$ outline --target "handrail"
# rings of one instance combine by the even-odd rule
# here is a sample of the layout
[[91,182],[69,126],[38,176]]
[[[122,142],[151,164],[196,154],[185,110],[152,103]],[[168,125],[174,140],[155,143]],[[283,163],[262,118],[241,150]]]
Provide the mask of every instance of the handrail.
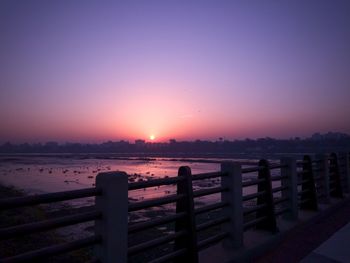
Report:
[[207,179],[209,179],[219,177],[227,176],[227,173],[221,172],[209,172],[211,173],[207,173],[195,174],[191,177],[192,181]]
[[217,234],[206,239],[199,241],[197,246],[199,251],[200,251],[206,248],[211,245],[211,244],[216,243],[220,241],[229,236],[229,233],[227,232],[223,232],[218,234]]
[[[184,180],[184,178],[178,177],[172,177],[168,178],[164,178],[154,179],[147,181],[138,182],[130,183],[128,185],[128,189],[131,190],[136,190],[144,188],[154,187],[158,186],[175,184],[183,180]],[[191,177],[192,181],[215,178],[218,177],[226,176],[226,173],[220,172],[209,172],[211,173],[207,173],[195,174]]]
[[[37,222],[8,227],[0,229],[0,240],[95,220],[99,227],[95,236],[22,254],[17,256],[7,258],[0,262],[22,262],[26,260],[34,260],[76,249],[82,247],[102,243],[95,248],[104,250],[113,243],[107,239],[102,240],[101,236],[105,237],[105,233],[127,229],[122,240],[126,240],[128,234],[133,234],[163,225],[171,224],[172,233],[164,232],[162,236],[143,242],[129,246],[121,255],[132,256],[160,246],[169,243],[174,246],[174,250],[168,251],[161,255],[153,257],[149,262],[156,263],[167,262],[173,260],[185,262],[189,258],[196,263],[199,251],[230,236],[229,243],[238,244],[243,238],[243,232],[251,227],[272,232],[278,231],[276,217],[289,212],[288,218],[298,219],[297,209],[310,209],[312,201],[318,203],[321,197],[329,198],[331,191],[338,191],[336,183],[344,184],[344,176],[337,179],[333,175],[339,175],[339,169],[346,164],[337,162],[342,159],[333,154],[328,163],[324,160],[313,160],[307,155],[299,162],[287,157],[278,162],[271,163],[264,159],[254,166],[242,169],[240,165],[224,164],[221,171],[196,174],[192,175],[189,167],[180,167],[178,176],[127,183],[127,176],[124,172],[123,187],[113,190],[120,185],[112,183],[113,187],[105,187],[102,181],[97,181],[97,188],[92,188],[32,196],[0,199],[0,210],[18,207],[96,196],[96,206],[93,211],[68,215],[53,219],[48,219]],[[122,210],[130,212],[166,205],[171,203],[176,203],[175,215],[170,213],[162,217],[149,219],[140,222],[130,223],[120,221],[121,228],[114,228],[113,224],[106,224],[105,219],[110,213],[119,223],[119,216],[109,209],[118,206]],[[174,194],[127,203],[127,193],[134,190],[167,185],[175,188]],[[212,181],[213,185],[194,190],[193,182],[206,179],[219,178]],[[210,197],[210,203],[197,208],[196,198],[214,194],[218,195]],[[242,174],[258,172],[250,181],[242,180]],[[125,201],[118,203],[119,198],[116,194],[121,188]],[[217,226],[224,224],[224,232],[218,232]],[[211,237],[197,241],[201,235]],[[275,172],[271,175],[272,169],[281,169]],[[310,194],[313,190],[316,201]],[[249,193],[243,196],[243,189]],[[197,232],[206,231],[200,234],[197,239]],[[220,199],[212,201],[214,197]]]
[[271,181],[278,181],[283,179],[287,179],[289,177],[285,175],[278,175],[276,176],[271,176]]
[[28,252],[15,256],[2,259],[1,260],[2,263],[28,262],[29,261],[31,262],[51,256],[67,252],[85,247],[100,243],[103,239],[99,236],[90,236],[92,237],[83,238],[78,240],[65,243],[48,247],[43,248],[38,250]]
[[176,232],[163,237],[158,238],[136,245],[133,246],[128,248],[128,254],[129,256],[137,254],[145,250],[155,247],[159,245],[173,241],[178,238],[186,235],[187,233],[187,231],[181,230],[183,231]]
[[163,256],[149,262],[150,263],[161,263],[168,262],[173,259],[185,254],[187,251],[187,249],[185,247],[184,249],[180,249],[169,253]]
[[87,212],[74,215],[64,216],[59,218],[47,220],[40,221],[36,223],[30,223],[17,226],[0,229],[0,240],[5,239],[12,237],[38,232],[52,229],[66,226],[94,220],[102,217],[101,212],[95,211]]
[[242,187],[246,187],[256,185],[265,181],[264,179],[255,179],[253,180],[242,182]]
[[273,164],[269,166],[270,171],[271,170],[283,168],[287,168],[289,166],[285,164]]
[[272,191],[273,193],[278,192],[285,190],[289,188],[288,186],[279,186],[281,187],[272,188]]
[[183,198],[185,196],[182,194],[173,194],[175,195],[167,196],[163,197],[149,200],[130,203],[128,207],[128,211],[131,212],[135,211],[152,207],[157,206],[163,205],[175,202]]
[[252,220],[249,221],[244,223],[244,230],[246,230],[258,224],[258,223],[263,221],[267,219],[268,217],[266,216],[265,216]]
[[253,207],[246,208],[243,210],[243,214],[246,215],[256,212],[259,210],[266,208],[268,206],[265,204],[260,204],[262,205],[257,205]]
[[196,190],[198,191],[193,191],[193,196],[196,197],[200,197],[204,196],[218,193],[227,191],[230,189],[226,187],[218,186],[220,187],[215,187],[206,189]]
[[279,198],[274,200],[274,204],[277,204],[282,203],[290,200],[289,199],[288,197],[281,197],[283,198]]
[[176,214],[167,216],[160,218],[139,222],[128,226],[128,233],[133,233],[137,232],[153,227],[165,224],[176,221],[176,220],[184,217],[185,215],[186,217],[186,213],[182,212]]
[[223,217],[216,218],[214,219],[198,225],[197,224],[196,231],[202,231],[214,226],[230,221],[230,217],[228,216],[221,216]]
[[128,185],[128,190],[137,190],[139,189],[153,187],[158,186],[175,184],[183,180],[183,178],[177,177],[173,177],[169,178],[166,178],[154,179],[147,181],[138,182],[130,183]]
[[247,201],[258,197],[263,195],[267,193],[264,191],[260,191],[262,192],[259,192],[251,194],[246,195],[242,197],[243,202],[244,201]]
[[214,210],[228,206],[230,204],[227,202],[221,201],[221,202],[209,205],[204,206],[196,209],[194,211],[196,215],[211,211],[212,210]]
[[33,205],[39,205],[37,204],[56,202],[70,200],[75,199],[89,197],[100,195],[102,194],[102,190],[98,188],[87,188],[85,189],[75,190],[44,194],[27,196],[23,197],[17,197],[2,199],[0,199],[0,210],[10,209],[15,208]]
[[242,168],[241,170],[242,174],[248,173],[257,172],[263,169],[263,167],[255,166],[257,167]]

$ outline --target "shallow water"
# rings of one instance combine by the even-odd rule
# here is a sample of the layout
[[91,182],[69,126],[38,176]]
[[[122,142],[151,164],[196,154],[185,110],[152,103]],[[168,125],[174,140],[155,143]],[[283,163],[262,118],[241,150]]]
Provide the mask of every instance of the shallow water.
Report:
[[[204,159],[197,160],[192,158],[187,160],[182,158],[180,162],[173,159],[159,158],[135,158],[115,159],[85,158],[61,156],[11,156],[0,156],[0,184],[14,187],[30,194],[35,194],[80,189],[94,186],[96,177],[98,173],[114,171],[123,171],[128,174],[129,182],[134,182],[156,178],[172,177],[177,176],[177,171],[180,166],[189,166],[194,174],[217,171],[220,171],[220,159],[209,159],[207,164]],[[166,186],[162,186],[130,192],[129,197],[133,200],[137,200],[156,197],[173,193],[175,187]],[[194,189],[198,189],[212,186],[221,182],[218,178],[212,180],[199,181],[194,183]],[[247,162],[248,160],[242,160],[232,159],[231,161]],[[255,176],[247,174],[243,179],[249,179],[250,176]],[[82,203],[78,201],[75,205]],[[257,160],[251,160],[253,163]]]
[[12,186],[23,190],[28,193],[41,193],[79,189],[93,186],[95,182],[95,178],[98,173],[110,171],[125,171],[129,176],[129,182],[143,180],[147,178],[159,178],[176,176],[180,165],[190,165],[193,174],[210,171],[215,171],[220,169],[220,165],[216,163],[190,163],[169,161],[159,158],[148,160],[131,159],[129,160],[107,159],[80,159],[68,158],[46,157],[11,157],[2,156],[0,159],[0,183],[5,185]]
[[[177,171],[180,166],[188,166],[192,169],[192,174],[196,174],[208,172],[219,171],[221,159],[209,159],[207,164],[203,159],[197,161],[192,158],[187,161],[184,158],[179,161],[163,158],[133,158],[117,159],[85,158],[61,156],[62,157],[44,156],[0,156],[0,184],[14,187],[30,194],[36,194],[72,190],[93,187],[95,184],[95,179],[98,173],[114,171],[123,171],[128,174],[129,182],[134,182],[156,178],[172,177],[177,176]],[[128,192],[130,201],[137,201],[172,194],[177,190],[174,186],[160,186],[137,190]],[[167,213],[174,210],[174,204],[153,208],[129,214],[129,220],[134,222],[142,220],[149,219],[151,213],[153,217],[161,211]],[[55,211],[67,206],[74,207],[89,206],[94,204],[94,198],[84,198],[63,202],[57,203],[47,206],[46,209],[50,211]],[[60,233],[69,237],[89,235],[89,231],[91,231],[93,222],[76,225],[66,228]],[[220,184],[220,178],[215,178],[198,181],[194,181],[193,188],[196,190],[215,186]],[[220,194],[216,194],[195,199],[195,206],[197,207],[219,201],[220,199]],[[256,186],[243,189],[243,194],[248,194],[256,191]],[[244,175],[244,181],[256,177],[256,173]],[[247,160],[241,160],[231,160],[236,161],[247,162]]]

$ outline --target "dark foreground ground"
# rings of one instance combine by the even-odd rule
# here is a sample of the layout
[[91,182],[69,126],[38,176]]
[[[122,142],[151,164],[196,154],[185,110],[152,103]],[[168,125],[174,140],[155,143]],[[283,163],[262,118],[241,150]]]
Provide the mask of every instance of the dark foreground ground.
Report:
[[344,206],[328,216],[321,219],[311,224],[303,225],[294,230],[286,236],[286,238],[277,246],[255,261],[257,263],[292,263],[300,261],[330,237],[337,231],[348,223],[350,222],[350,201],[347,201]]
[[[66,242],[58,234],[52,231],[35,234],[27,235],[12,239],[0,240],[0,263],[2,258],[13,256],[28,251]],[[30,207],[15,209],[11,209],[0,212],[0,228],[9,227],[15,225],[48,219],[49,215],[39,206],[33,206],[35,207]],[[68,254],[60,256],[51,257],[48,261],[53,263],[60,262],[81,263],[87,261],[90,256],[90,250],[78,250]],[[24,195],[21,192],[9,187],[0,186],[0,199]],[[41,261],[35,261],[38,262],[49,262],[46,260]],[[66,213],[62,210],[62,214]]]

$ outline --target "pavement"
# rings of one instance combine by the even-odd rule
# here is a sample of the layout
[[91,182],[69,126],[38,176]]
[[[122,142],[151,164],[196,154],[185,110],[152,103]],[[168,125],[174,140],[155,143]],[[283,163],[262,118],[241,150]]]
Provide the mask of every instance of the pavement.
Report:
[[300,261],[302,263],[346,263],[350,262],[350,223],[349,223],[343,227],[334,234],[331,237],[310,253],[310,254]]
[[331,263],[350,263],[350,201],[347,201],[340,207],[327,216],[310,224],[305,225],[298,227],[292,231],[275,247],[260,257],[252,261],[255,263]]

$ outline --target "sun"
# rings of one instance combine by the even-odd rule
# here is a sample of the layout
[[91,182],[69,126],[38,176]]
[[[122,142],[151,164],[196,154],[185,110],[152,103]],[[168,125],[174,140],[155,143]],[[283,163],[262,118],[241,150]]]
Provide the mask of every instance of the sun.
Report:
[[154,141],[156,137],[153,135],[153,134],[149,136],[149,139],[152,141]]

